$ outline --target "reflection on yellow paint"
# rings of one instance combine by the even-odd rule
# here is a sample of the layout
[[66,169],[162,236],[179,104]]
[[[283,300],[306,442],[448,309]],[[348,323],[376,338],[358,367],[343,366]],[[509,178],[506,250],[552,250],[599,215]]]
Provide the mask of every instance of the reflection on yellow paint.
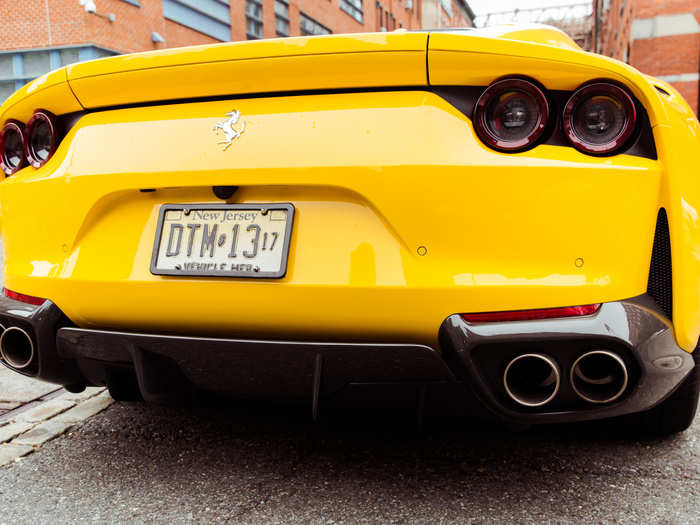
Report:
[[58,265],[50,263],[49,261],[31,261],[32,270],[31,275],[33,277],[53,277]]

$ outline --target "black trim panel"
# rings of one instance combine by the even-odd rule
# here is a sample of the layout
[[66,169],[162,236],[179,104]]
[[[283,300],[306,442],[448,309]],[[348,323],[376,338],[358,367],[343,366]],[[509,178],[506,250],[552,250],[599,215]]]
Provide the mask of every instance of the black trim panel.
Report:
[[[204,389],[225,392],[244,398],[265,398],[295,400],[311,400],[313,396],[329,396],[351,382],[431,382],[454,381],[454,376],[436,351],[424,345],[277,341],[189,337],[91,330],[76,328],[61,328],[57,335],[58,354],[66,359],[87,359],[135,367],[144,394],[156,391],[164,364],[170,362],[192,383]],[[322,365],[322,380],[316,377]]]
[[[440,330],[440,340],[445,359],[458,377],[469,384],[477,398],[501,419],[516,423],[549,423],[609,418],[646,410],[658,404],[671,394],[694,367],[694,356],[679,348],[675,341],[671,324],[657,309],[656,305],[645,296],[625,301],[604,303],[597,314],[584,317],[521,322],[491,323],[467,323],[457,314],[445,320]],[[584,346],[577,350],[610,349],[621,355],[631,368],[633,379],[625,395],[607,405],[572,406],[565,404],[551,403],[535,410],[522,408],[508,402],[491,376],[494,368],[485,367],[478,357],[480,352],[488,349],[491,365],[497,360],[496,369],[504,370],[512,347],[528,347],[537,349],[546,344],[548,355],[561,361],[563,382],[568,376],[566,351],[571,344]],[[663,366],[669,360],[675,363],[675,367]]]

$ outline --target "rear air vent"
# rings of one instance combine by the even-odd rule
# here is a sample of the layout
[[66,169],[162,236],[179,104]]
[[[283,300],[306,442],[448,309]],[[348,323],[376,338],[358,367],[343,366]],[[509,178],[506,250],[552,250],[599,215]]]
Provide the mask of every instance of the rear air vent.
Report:
[[661,208],[658,213],[648,283],[647,294],[652,297],[669,319],[672,319],[672,267],[670,237],[667,217],[665,209]]

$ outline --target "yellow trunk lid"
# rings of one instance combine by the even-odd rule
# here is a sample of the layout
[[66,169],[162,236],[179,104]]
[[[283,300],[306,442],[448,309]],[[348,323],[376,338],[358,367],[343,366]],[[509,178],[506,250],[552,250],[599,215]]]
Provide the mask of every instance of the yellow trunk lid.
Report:
[[426,57],[428,33],[377,33],[373,34],[343,35],[320,38],[303,37],[197,46],[120,56],[74,64],[68,68],[68,81],[80,103],[87,108],[143,103],[154,101],[278,92],[408,86],[427,86]]

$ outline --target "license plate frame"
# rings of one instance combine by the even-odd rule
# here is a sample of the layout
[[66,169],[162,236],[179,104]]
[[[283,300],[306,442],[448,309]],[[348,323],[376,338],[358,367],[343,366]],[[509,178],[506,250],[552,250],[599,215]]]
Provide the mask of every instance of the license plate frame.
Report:
[[[150,271],[152,275],[171,276],[216,277],[236,278],[277,279],[284,277],[287,271],[290,241],[294,222],[295,207],[290,203],[258,203],[244,204],[199,203],[195,204],[164,204],[160,206],[150,266]],[[285,232],[282,238],[282,250],[280,266],[278,271],[239,271],[221,270],[193,271],[162,268],[158,268],[158,258],[163,240],[162,237],[166,214],[166,212],[181,210],[185,213],[197,210],[231,210],[236,211],[243,210],[258,211],[268,213],[275,210],[286,210]]]

